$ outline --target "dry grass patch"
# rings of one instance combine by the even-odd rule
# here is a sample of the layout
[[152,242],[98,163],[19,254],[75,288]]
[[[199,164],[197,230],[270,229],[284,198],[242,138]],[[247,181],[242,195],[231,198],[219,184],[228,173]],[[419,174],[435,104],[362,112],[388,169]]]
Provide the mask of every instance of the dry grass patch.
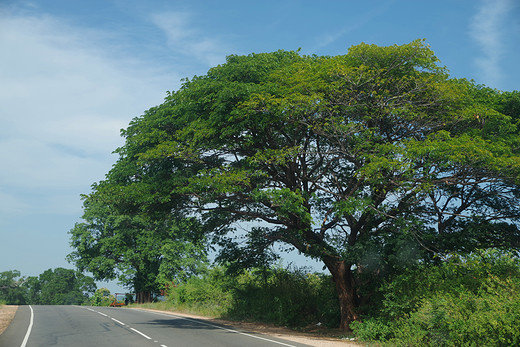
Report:
[[0,334],[2,334],[7,328],[13,319],[18,308],[18,306],[14,305],[1,305],[0,308]]

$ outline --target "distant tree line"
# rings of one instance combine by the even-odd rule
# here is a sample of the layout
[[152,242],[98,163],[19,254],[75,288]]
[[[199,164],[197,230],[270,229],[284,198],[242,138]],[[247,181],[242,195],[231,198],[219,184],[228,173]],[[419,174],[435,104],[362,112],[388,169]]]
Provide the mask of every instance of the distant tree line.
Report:
[[62,268],[48,269],[38,276],[22,277],[19,270],[12,270],[0,272],[0,303],[4,304],[19,305],[29,304],[36,305],[78,305],[90,302],[89,298],[96,290],[96,285],[94,279],[79,272],[74,270]]

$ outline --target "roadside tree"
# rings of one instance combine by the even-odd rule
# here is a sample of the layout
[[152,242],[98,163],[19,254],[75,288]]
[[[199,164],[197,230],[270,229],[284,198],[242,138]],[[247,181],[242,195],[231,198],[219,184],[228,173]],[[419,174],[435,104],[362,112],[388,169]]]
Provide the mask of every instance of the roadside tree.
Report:
[[24,278],[21,277],[21,273],[17,270],[10,270],[8,271],[0,272],[0,302],[11,305],[21,305],[26,304],[25,291],[23,286]]
[[82,304],[87,302],[89,295],[92,295],[96,289],[96,285],[93,278],[86,276],[79,272],[69,269],[58,268],[54,269],[48,269],[38,276],[38,293],[39,300],[38,304],[55,305],[63,305]]
[[[500,104],[501,92],[491,91],[488,98],[483,98],[482,88],[469,81],[451,79],[429,47],[421,40],[408,44],[385,47],[363,44],[350,48],[346,55],[332,57],[302,56],[295,52],[280,51],[246,56],[230,56],[225,64],[210,69],[206,75],[185,80],[179,91],[169,93],[164,103],[135,119],[123,133],[127,142],[118,151],[120,158],[109,175],[109,182],[115,173],[125,188],[110,193],[120,201],[133,200],[145,216],[157,221],[191,221],[196,227],[187,232],[193,241],[206,232],[223,250],[222,259],[248,264],[271,259],[271,244],[281,243],[322,262],[334,278],[341,312],[341,328],[346,329],[353,320],[359,319],[358,306],[369,297],[371,283],[378,278],[451,251],[470,251],[475,248],[498,247],[518,248],[518,182],[520,166],[518,130],[512,118],[519,119],[498,106],[511,104],[511,98]],[[73,230],[75,257],[81,264],[84,251],[112,239],[90,231],[110,229],[115,223],[96,224],[100,214],[95,212],[88,227],[90,235],[80,242]],[[247,241],[237,244],[231,232],[245,229]],[[94,186],[95,191],[86,201],[93,204],[101,186]],[[131,189],[135,182],[140,188],[144,182],[153,189]],[[120,258],[132,258],[135,254],[121,253]]]
[[[70,232],[73,251],[68,258],[79,270],[91,272],[97,280],[117,280],[124,286],[136,292],[137,303],[150,302],[154,293],[158,293],[167,283],[184,280],[192,274],[196,274],[206,264],[206,248],[205,237],[196,219],[185,216],[182,196],[172,196],[171,192],[175,184],[175,172],[183,169],[176,167],[180,162],[171,160],[150,162],[144,166],[139,166],[138,153],[156,145],[155,143],[135,142],[118,150],[122,157],[108,174],[105,180],[93,185],[91,194],[83,196],[84,204],[83,222],[77,223]],[[152,116],[156,113],[152,110],[147,113]]]

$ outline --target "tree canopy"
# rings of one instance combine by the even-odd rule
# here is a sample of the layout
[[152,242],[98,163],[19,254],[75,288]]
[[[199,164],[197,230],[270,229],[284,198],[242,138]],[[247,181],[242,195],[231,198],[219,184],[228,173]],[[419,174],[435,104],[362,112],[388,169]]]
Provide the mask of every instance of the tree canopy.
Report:
[[0,302],[16,305],[25,304],[61,305],[84,304],[88,298],[96,289],[96,285],[93,278],[71,269],[59,268],[54,269],[48,269],[38,276],[22,277],[20,272],[16,270],[5,271],[0,273]]
[[21,273],[17,270],[10,270],[8,271],[0,272],[0,301],[5,303],[15,305],[26,304],[25,292],[22,286],[23,282],[23,278],[20,278]]
[[[284,51],[228,57],[226,63],[210,69],[206,75],[184,80],[180,90],[168,93],[164,103],[135,118],[122,133],[127,142],[118,151],[120,158],[104,181],[93,186],[93,192],[85,197],[85,221],[72,230],[73,258],[82,268],[99,271],[99,277],[112,277],[115,266],[153,251],[157,262],[148,274],[165,264],[164,247],[171,240],[198,250],[206,234],[212,244],[221,246],[221,259],[247,266],[272,260],[272,245],[279,242],[322,262],[335,280],[341,312],[341,328],[347,328],[350,322],[359,318],[357,307],[368,296],[371,279],[412,266],[418,260],[429,261],[439,254],[493,247],[519,248],[518,216],[519,179],[518,92],[505,93],[476,85],[471,81],[451,78],[425,41],[419,40],[407,44],[384,47],[362,44],[350,48],[345,56],[302,56],[298,52]],[[240,243],[230,235],[239,227],[246,230],[246,240]],[[187,250],[174,248],[173,252],[181,254]],[[125,239],[140,240],[131,244]]]
[[33,304],[62,305],[82,304],[87,301],[88,297],[94,293],[96,289],[96,285],[93,278],[86,276],[81,273],[71,269],[59,268],[54,269],[48,269],[38,276],[40,277],[34,279],[35,286],[30,287],[33,295],[37,293],[38,301]]
[[121,284],[136,291],[137,302],[147,302],[151,300],[153,292],[158,292],[161,287],[168,282],[185,280],[187,276],[197,273],[206,263],[205,238],[196,219],[183,216],[181,197],[174,198],[170,196],[175,178],[170,176],[178,161],[158,162],[141,168],[135,161],[136,153],[147,146],[133,148],[129,143],[125,148],[121,148],[121,158],[107,176],[106,180],[93,185],[93,193],[84,197],[84,210],[83,221],[75,225],[71,232],[71,245],[76,250],[67,256],[81,271],[90,271],[96,280],[107,280],[118,279]]

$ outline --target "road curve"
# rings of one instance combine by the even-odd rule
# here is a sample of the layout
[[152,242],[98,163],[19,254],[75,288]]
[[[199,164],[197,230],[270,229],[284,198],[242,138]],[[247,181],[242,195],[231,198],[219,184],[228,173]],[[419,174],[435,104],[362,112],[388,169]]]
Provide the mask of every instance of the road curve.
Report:
[[[293,346],[298,347],[306,345],[262,335],[235,330],[231,327],[220,325],[197,319],[183,317],[172,314],[133,309],[101,307],[71,306],[20,306],[13,321],[6,331],[0,337],[0,347],[42,347],[46,346],[69,347],[100,347],[104,346],[117,347],[143,347],[150,346],[161,347],[234,346],[271,347]],[[33,323],[31,327],[31,309],[33,313]]]

